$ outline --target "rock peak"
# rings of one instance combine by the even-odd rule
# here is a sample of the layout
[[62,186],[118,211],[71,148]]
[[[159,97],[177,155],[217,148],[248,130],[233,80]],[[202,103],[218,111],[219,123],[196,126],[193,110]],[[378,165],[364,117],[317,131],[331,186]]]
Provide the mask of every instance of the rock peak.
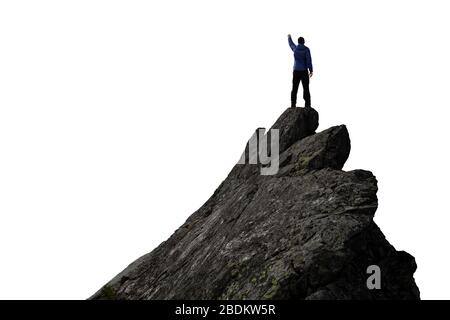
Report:
[[[397,251],[389,243],[373,220],[377,205],[377,181],[371,172],[363,170],[341,171],[350,153],[350,138],[345,125],[333,127],[315,134],[318,124],[318,114],[314,109],[288,108],[271,127],[279,130],[279,170],[276,174],[264,176],[259,173],[259,164],[236,164],[229,174],[206,203],[189,217],[186,221],[172,236],[151,252],[139,258],[98,291],[91,299],[344,299],[419,299],[420,295],[413,277],[416,267],[414,257],[405,252]],[[380,270],[379,286],[370,284],[368,270]]]
[[312,108],[287,108],[276,121],[270,129],[279,129],[280,133],[280,153],[284,151],[295,142],[303,138],[315,133],[319,125],[319,116],[317,111]]

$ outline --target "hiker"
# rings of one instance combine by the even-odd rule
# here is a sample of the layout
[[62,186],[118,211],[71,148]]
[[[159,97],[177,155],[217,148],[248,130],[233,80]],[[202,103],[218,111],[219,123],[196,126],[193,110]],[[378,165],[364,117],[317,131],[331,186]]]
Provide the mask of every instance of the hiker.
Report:
[[292,85],[291,98],[291,107],[296,108],[297,94],[300,81],[302,82],[303,92],[303,98],[305,101],[305,107],[307,108],[311,107],[311,100],[309,88],[309,79],[313,74],[313,70],[310,51],[309,48],[304,45],[305,41],[303,37],[298,37],[298,46],[293,42],[290,34],[289,33],[288,38],[289,45],[294,53],[295,62],[294,65]]

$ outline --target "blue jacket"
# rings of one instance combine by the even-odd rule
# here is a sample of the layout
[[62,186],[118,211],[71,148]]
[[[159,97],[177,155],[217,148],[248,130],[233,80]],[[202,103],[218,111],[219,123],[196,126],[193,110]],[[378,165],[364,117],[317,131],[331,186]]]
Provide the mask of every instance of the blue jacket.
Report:
[[295,62],[294,65],[294,70],[300,70],[298,71],[310,69],[308,71],[313,72],[312,60],[311,59],[310,49],[303,44],[300,44],[296,45],[289,36],[288,41],[290,46],[294,53]]

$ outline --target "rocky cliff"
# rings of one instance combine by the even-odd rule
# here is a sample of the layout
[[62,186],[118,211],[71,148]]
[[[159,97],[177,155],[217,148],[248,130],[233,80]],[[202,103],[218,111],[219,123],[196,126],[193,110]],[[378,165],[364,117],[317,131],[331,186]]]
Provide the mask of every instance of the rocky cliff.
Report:
[[[419,299],[419,291],[412,276],[417,267],[414,259],[409,253],[394,250],[373,220],[377,205],[377,180],[370,171],[356,170],[346,172],[341,170],[350,153],[350,141],[348,131],[344,125],[332,127],[319,133],[315,133],[318,126],[318,114],[314,109],[288,108],[271,128],[279,130],[279,171],[274,175],[260,175],[261,164],[237,164],[207,202],[186,221],[171,237],[149,253],[134,262],[90,298],[97,299]],[[380,273],[379,288],[367,288],[368,266],[378,266]],[[252,149],[247,147],[247,160]]]

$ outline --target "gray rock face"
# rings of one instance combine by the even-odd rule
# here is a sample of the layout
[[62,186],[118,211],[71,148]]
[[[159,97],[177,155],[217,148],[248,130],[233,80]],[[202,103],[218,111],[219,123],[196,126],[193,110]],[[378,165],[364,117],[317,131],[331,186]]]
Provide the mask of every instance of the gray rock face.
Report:
[[[419,299],[419,292],[413,277],[416,267],[414,258],[406,252],[396,251],[388,242],[373,220],[377,205],[377,180],[369,171],[357,170],[346,172],[341,170],[350,153],[350,139],[345,125],[337,126],[315,134],[318,124],[318,114],[314,109],[290,108],[284,112],[272,127],[280,130],[280,168],[277,175],[260,176],[259,165],[236,165],[207,202],[197,211],[167,240],[155,249],[134,262],[95,294],[92,299],[360,299]],[[367,267],[377,265],[381,272],[381,289],[369,289]]]
[[271,128],[280,130],[280,147],[279,149],[280,153],[284,151],[295,142],[314,133],[319,124],[319,117],[317,111],[311,108],[287,108]]

